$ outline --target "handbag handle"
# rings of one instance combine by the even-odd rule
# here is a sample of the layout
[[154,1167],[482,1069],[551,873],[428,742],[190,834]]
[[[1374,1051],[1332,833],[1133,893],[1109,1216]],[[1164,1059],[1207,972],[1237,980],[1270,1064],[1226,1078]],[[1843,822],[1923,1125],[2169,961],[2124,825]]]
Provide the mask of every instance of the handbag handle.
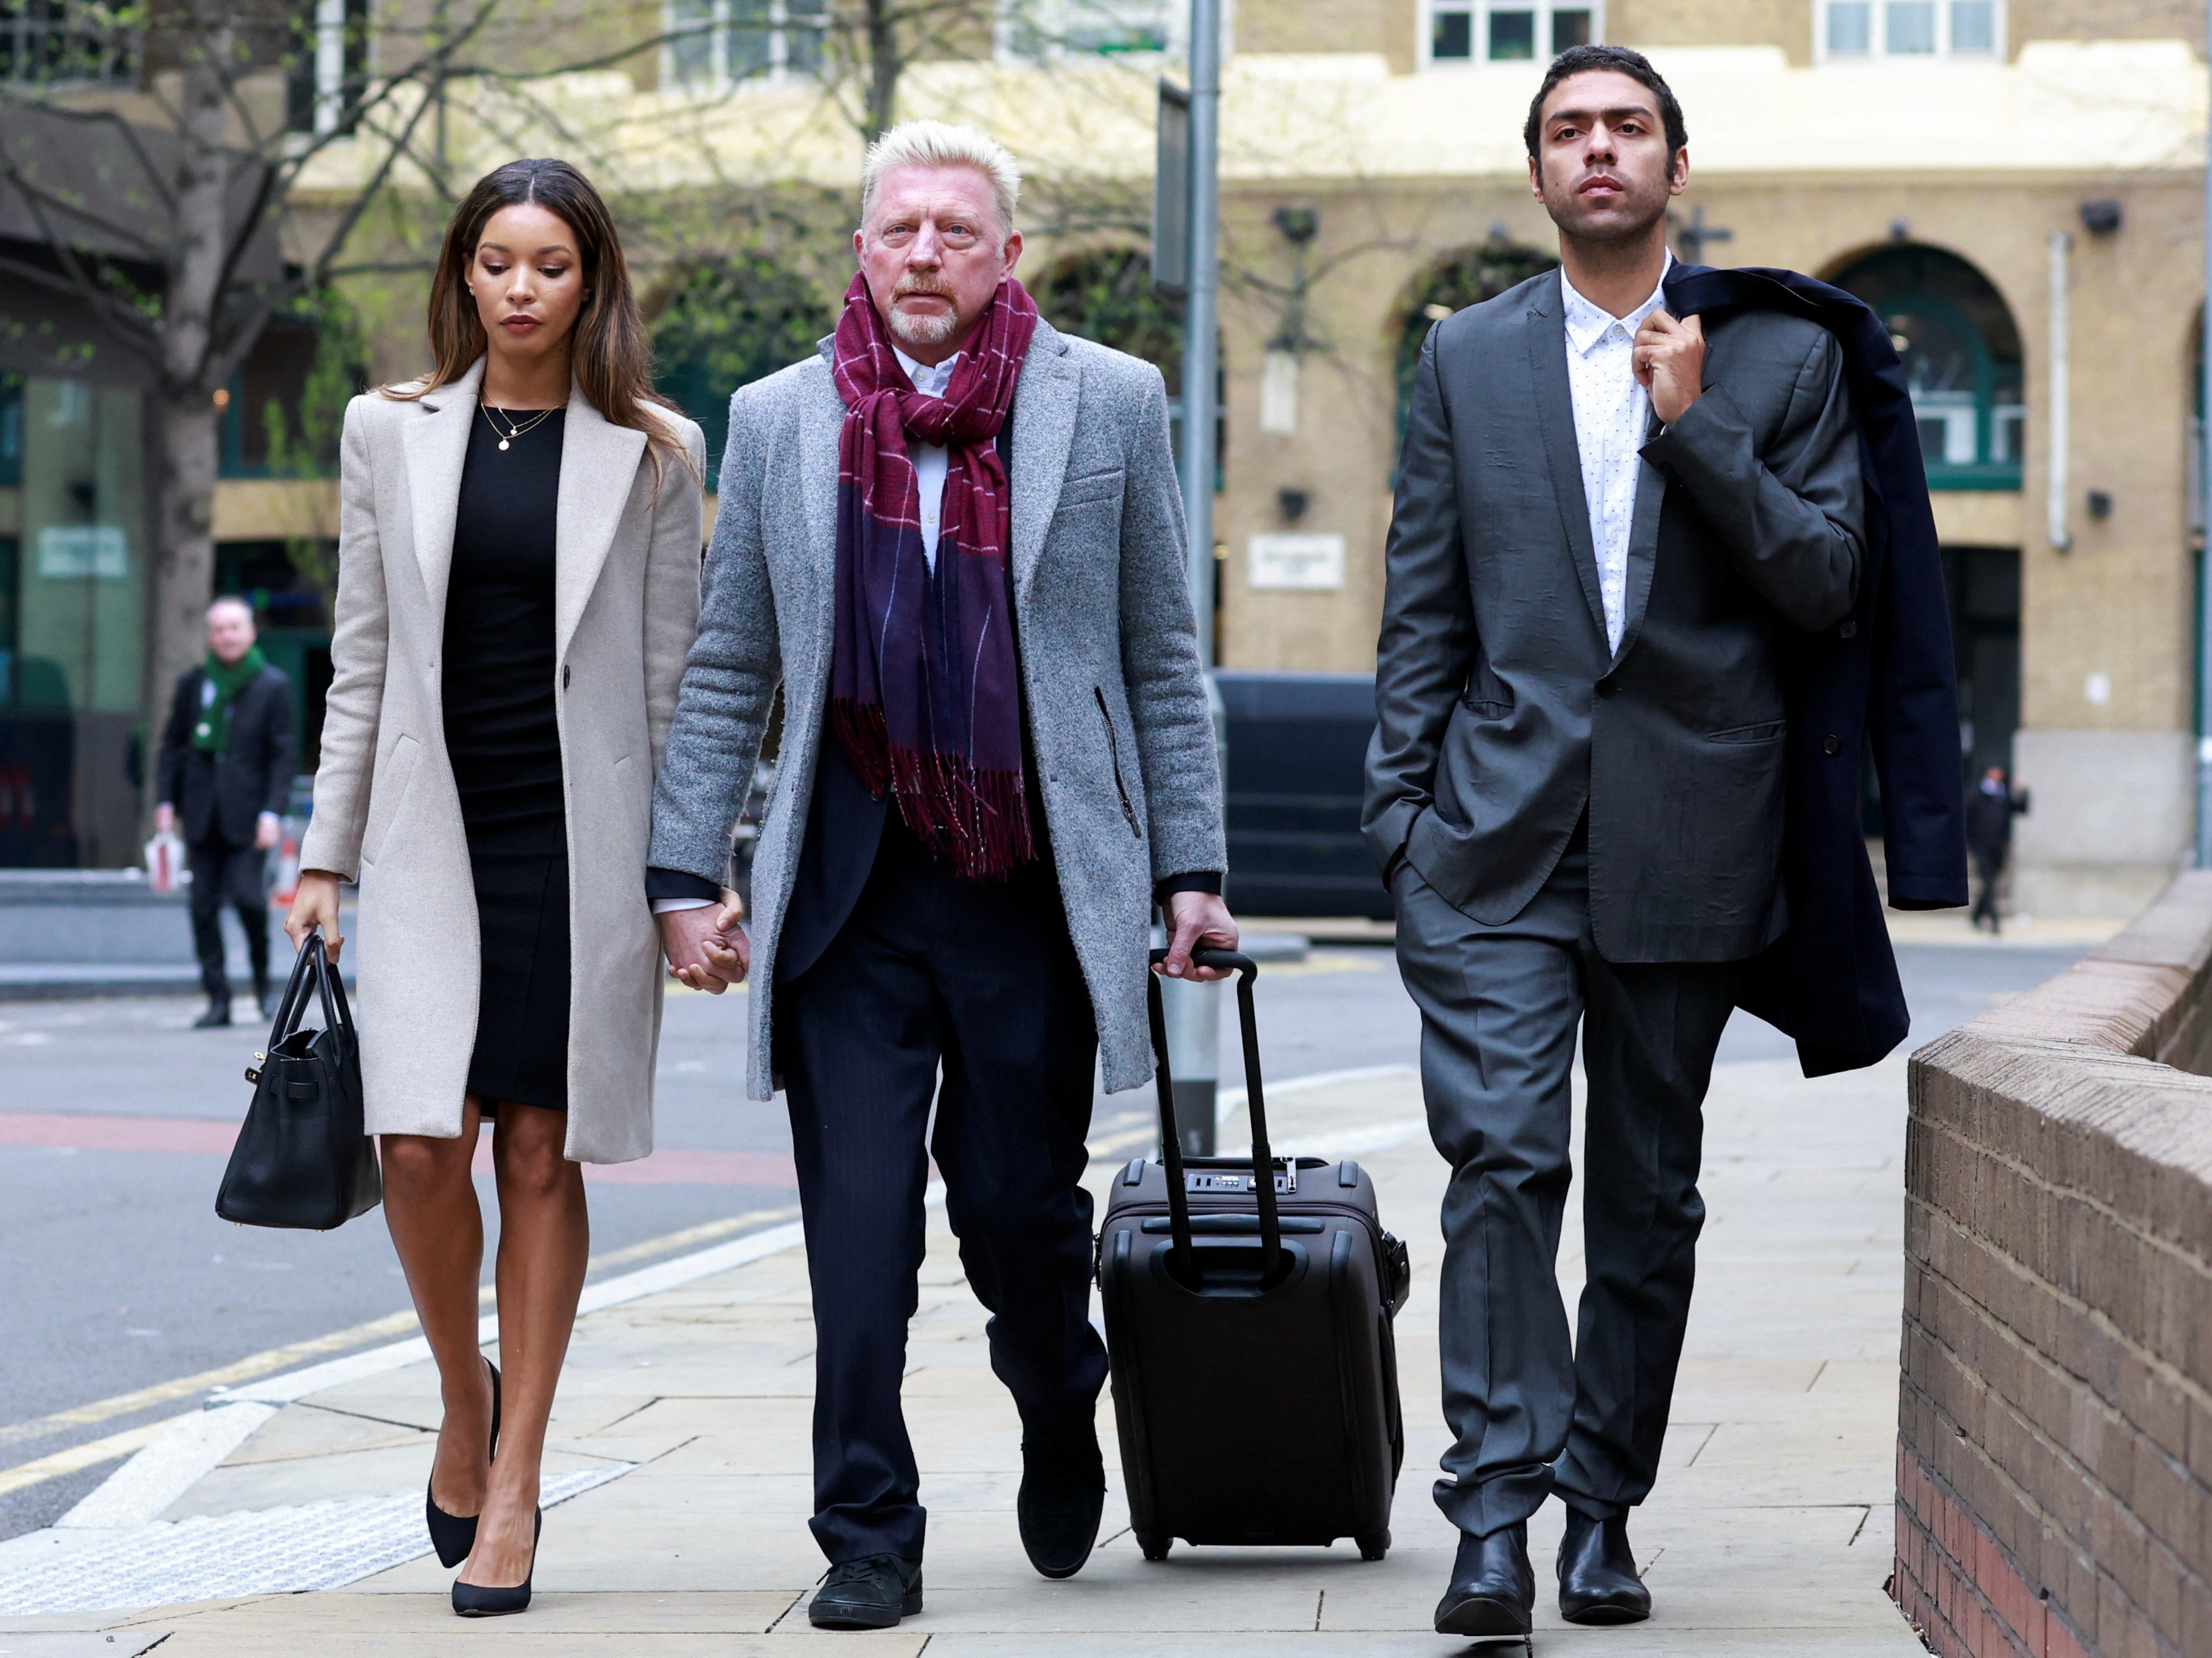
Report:
[[349,1042],[353,1035],[349,1006],[346,1005],[343,985],[329,960],[319,926],[311,927],[302,944],[277,1011],[269,1042],[271,1051],[298,1028],[300,1017],[307,1011],[310,981],[321,1002],[326,1029],[340,1033]]
[[310,968],[311,954],[321,946],[319,926],[312,928],[299,951],[277,1007],[270,1033],[269,1048],[271,1052],[296,1028],[298,1013],[302,1010],[304,1000],[302,992]]

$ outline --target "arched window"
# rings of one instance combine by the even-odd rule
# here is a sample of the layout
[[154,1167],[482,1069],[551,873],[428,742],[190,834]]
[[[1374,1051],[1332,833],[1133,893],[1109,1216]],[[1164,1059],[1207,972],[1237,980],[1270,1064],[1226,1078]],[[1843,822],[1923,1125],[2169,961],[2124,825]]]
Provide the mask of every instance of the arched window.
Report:
[[[1150,253],[1141,248],[1118,246],[1078,251],[1055,261],[1031,290],[1042,316],[1060,331],[1129,354],[1159,367],[1165,382],[1175,453],[1181,458],[1183,322],[1154,291]],[[1225,454],[1225,425],[1216,417],[1216,488],[1221,487]],[[1223,357],[1217,343],[1217,409],[1222,400]]]
[[708,487],[714,486],[726,440],[730,397],[738,388],[810,356],[818,339],[835,327],[836,313],[813,280],[763,255],[705,258],[678,269],[665,283],[652,325],[658,388],[702,427],[706,446]]
[[1500,231],[1481,246],[1458,250],[1438,258],[1408,285],[1398,311],[1396,351],[1396,429],[1401,437],[1420,353],[1429,331],[1435,324],[1465,307],[1494,298],[1531,276],[1557,266],[1555,255],[1511,243]]
[[1914,402],[1928,482],[1932,489],[2018,490],[2021,486],[2025,419],[2020,336],[2006,303],[1988,280],[1964,259],[1931,246],[1905,246],[1887,248],[1854,260],[1834,276],[1835,282],[1865,301],[1885,319],[1903,361]]
[[1032,291],[1041,314],[1061,331],[1130,354],[1160,367],[1172,398],[1180,391],[1182,349],[1182,323],[1154,292],[1150,255],[1139,248],[1124,246],[1092,249],[1072,253],[1054,262]]

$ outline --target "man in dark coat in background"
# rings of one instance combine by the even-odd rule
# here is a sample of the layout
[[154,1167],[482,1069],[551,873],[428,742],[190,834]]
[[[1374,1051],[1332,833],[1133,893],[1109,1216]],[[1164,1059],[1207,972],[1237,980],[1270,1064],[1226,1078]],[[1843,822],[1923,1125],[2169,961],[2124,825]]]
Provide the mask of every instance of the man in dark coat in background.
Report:
[[2004,767],[1991,765],[1968,793],[1966,802],[1966,836],[1979,878],[1979,890],[1972,915],[1977,929],[1985,925],[1994,934],[2001,930],[1998,906],[1999,886],[2008,852],[2013,817],[2030,810],[2027,792],[2013,790]]
[[230,1025],[230,987],[219,917],[226,902],[234,908],[246,938],[257,1005],[265,1016],[270,1009],[267,853],[277,844],[296,762],[291,683],[260,653],[251,606],[240,598],[217,598],[207,612],[210,653],[206,661],[179,677],[159,757],[156,829],[179,832],[186,843],[192,935],[210,1005],[195,1028]]

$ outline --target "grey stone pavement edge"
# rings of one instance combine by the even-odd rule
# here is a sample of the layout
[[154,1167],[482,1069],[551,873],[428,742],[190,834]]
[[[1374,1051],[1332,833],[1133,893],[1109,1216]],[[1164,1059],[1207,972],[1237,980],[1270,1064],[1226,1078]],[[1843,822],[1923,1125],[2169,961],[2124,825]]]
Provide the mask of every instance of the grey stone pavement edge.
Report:
[[[981,1309],[965,1285],[937,1209],[905,1389],[931,1516],[926,1612],[894,1631],[830,1637],[806,1628],[803,1604],[823,1565],[806,1531],[811,1345],[803,1254],[797,1248],[586,1315],[580,1322],[552,1430],[547,1473],[602,1481],[548,1511],[531,1612],[491,1624],[461,1624],[445,1607],[446,1575],[427,1554],[330,1590],[0,1619],[0,1655],[44,1658],[157,1649],[163,1658],[407,1652],[754,1655],[828,1644],[934,1658],[1139,1653],[1212,1658],[1516,1652],[1522,1643],[1470,1644],[1430,1632],[1455,1539],[1427,1495],[1443,1442],[1436,1379],[1437,1212],[1445,1172],[1421,1130],[1418,1080],[1403,1070],[1279,1094],[1270,1112],[1277,1139],[1304,1150],[1356,1151],[1379,1182],[1386,1222],[1413,1243],[1416,1286],[1399,1323],[1408,1441],[1388,1559],[1363,1564],[1347,1541],[1325,1552],[1177,1548],[1165,1563],[1146,1564],[1127,1533],[1116,1474],[1102,1547],[1079,1577],[1048,1583],[1025,1564],[1012,1514],[1019,1465],[1018,1418],[987,1364]],[[1784,1061],[1719,1066],[1708,1107],[1705,1230],[1694,1312],[1659,1485],[1632,1532],[1657,1608],[1646,1625],[1595,1631],[1563,1625],[1547,1596],[1559,1511],[1549,1504],[1531,1528],[1540,1592],[1534,1651],[1565,1655],[1915,1655],[1921,1647],[1882,1591],[1891,1564],[1905,1080],[1901,1058],[1867,1072],[1807,1083]],[[416,1515],[438,1409],[433,1370],[420,1362],[321,1391],[284,1406],[134,1536],[179,1542],[254,1512],[304,1528],[298,1505],[400,1494]],[[1094,1142],[1097,1187],[1145,1139],[1141,1128]],[[1579,1225],[1571,1212],[1560,1277],[1571,1297],[1580,1278]],[[51,1531],[0,1546],[0,1593],[12,1570]],[[1113,1463],[1110,1402],[1101,1403],[1101,1434]]]

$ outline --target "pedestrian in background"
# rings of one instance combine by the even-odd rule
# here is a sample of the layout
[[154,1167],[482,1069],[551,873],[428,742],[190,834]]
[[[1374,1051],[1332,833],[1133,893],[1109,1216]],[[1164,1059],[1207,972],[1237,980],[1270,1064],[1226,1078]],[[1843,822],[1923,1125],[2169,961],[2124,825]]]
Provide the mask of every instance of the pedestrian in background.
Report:
[[[1078,1571],[1096,1541],[1105,1490],[1094,1411],[1108,1360],[1089,1316],[1092,1203],[1081,1187],[1096,1056],[1109,1090],[1138,1086],[1152,1071],[1143,980],[1154,904],[1169,913],[1171,974],[1212,978],[1188,960],[1200,942],[1233,949],[1237,932],[1218,895],[1225,861],[1212,726],[1185,576],[1183,529],[1161,375],[1149,365],[1051,328],[1016,278],[1018,169],[1005,149],[975,130],[915,121],[878,138],[864,162],[857,274],[821,353],[734,396],[702,616],[655,802],[651,884],[673,972],[716,992],[761,960],[751,998],[753,1097],[787,1087],[817,1321],[814,1536],[833,1567],[809,1608],[817,1626],[886,1627],[921,1609],[925,1513],[900,1400],[933,1151],[969,1283],[988,1309],[992,1367],[1014,1396],[1024,1429],[1018,1525],[1032,1565],[1051,1578]],[[787,708],[777,777],[753,865],[754,937],[715,899],[778,685]]]
[[[354,399],[344,424],[334,671],[291,936],[319,925],[337,957],[339,884],[358,876],[366,936],[358,999],[368,1128],[381,1137],[386,1215],[441,1375],[445,1410],[425,1509],[441,1560],[465,1566],[452,1588],[453,1610],[466,1616],[519,1612],[529,1603],[544,1436],[585,1272],[589,1230],[580,1165],[647,1155],[660,1006],[658,939],[641,906],[652,786],[697,615],[702,438],[651,392],[649,352],[615,226],[591,184],[562,161],[509,162],[477,182],[454,213],[434,281],[428,326],[434,367],[423,380]],[[503,1379],[477,1347],[483,1223],[470,1168],[482,1121],[494,1121],[493,1160],[501,1218],[496,1275]]]
[[245,937],[257,1010],[265,1017],[274,1011],[270,977],[269,851],[277,845],[296,763],[292,689],[288,677],[268,663],[258,646],[252,607],[240,597],[217,598],[207,612],[209,657],[179,678],[158,760],[157,832],[182,834],[191,874],[189,905],[195,947],[209,1003],[194,1028],[229,1027],[232,995],[219,914],[226,903],[234,908]]
[[2001,929],[1998,900],[2001,883],[2008,857],[2014,816],[2027,814],[2031,805],[2027,791],[2013,789],[2004,767],[1991,764],[1968,793],[1965,808],[1966,835],[1979,880],[1979,890],[1972,912],[1973,926],[1997,933]]
[[[1679,322],[1663,305],[1668,202],[1687,185],[1686,133],[1675,97],[1643,56],[1617,46],[1577,46],[1553,62],[1524,129],[1533,191],[1560,230],[1562,266],[1436,325],[1422,350],[1407,419],[1390,534],[1364,832],[1397,902],[1399,962],[1423,1018],[1423,1080],[1433,1140],[1450,1163],[1439,1314],[1444,1406],[1454,1436],[1435,1497],[1462,1536],[1435,1627],[1462,1637],[1526,1636],[1535,1594],[1525,1522],[1552,1494],[1568,1509],[1557,1571],[1561,1614],[1579,1624],[1628,1623],[1650,1614],[1626,1519],[1653,1487],[1690,1303],[1697,1236],[1702,1102],[1745,962],[1784,932],[1784,666],[1802,641],[1850,614],[1863,555],[1861,459],[1836,338],[1817,324],[1774,310]],[[1584,1212],[1587,1281],[1572,1338],[1554,1268],[1570,1171],[1571,1085],[1578,1027],[1588,1084]]]

